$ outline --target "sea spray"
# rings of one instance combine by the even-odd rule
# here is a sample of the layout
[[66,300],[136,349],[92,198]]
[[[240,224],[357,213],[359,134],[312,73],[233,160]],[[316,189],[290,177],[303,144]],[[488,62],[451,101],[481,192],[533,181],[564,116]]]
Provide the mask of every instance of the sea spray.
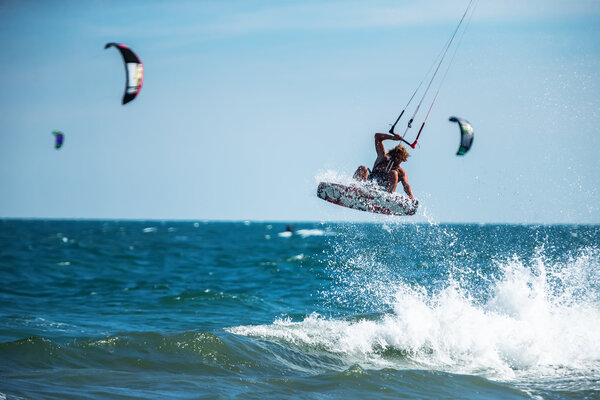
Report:
[[330,240],[331,248],[327,258],[325,267],[331,278],[336,284],[326,288],[321,294],[325,302],[333,307],[344,306],[364,312],[376,312],[393,306],[398,285],[415,284],[425,287],[444,285],[458,266],[464,247],[456,246],[457,257],[448,257],[448,250],[454,248],[458,240],[454,231],[435,225],[428,225],[424,228],[418,225],[389,222],[382,224],[374,224],[370,234],[358,224],[350,224],[344,225],[335,240]]
[[[454,232],[438,226],[430,243],[431,256],[426,260],[418,250],[397,263],[391,247],[385,249],[363,246],[369,241],[347,226],[346,236],[362,244],[353,247],[337,244],[328,263],[331,272],[337,272],[329,292],[324,292],[323,300],[348,306],[354,301],[353,310],[362,310],[371,314],[327,317],[314,313],[297,322],[289,318],[278,319],[270,325],[236,327],[229,330],[234,333],[316,349],[339,358],[341,364],[347,367],[357,364],[365,368],[428,369],[463,374],[474,374],[497,380],[519,382],[542,382],[566,380],[600,368],[600,251],[594,247],[575,248],[566,256],[556,257],[555,249],[544,240],[531,251],[502,256],[492,255],[484,265],[478,262],[482,257],[459,245],[460,237]],[[437,254],[454,245],[456,251]],[[414,274],[415,266],[420,267],[421,274]]]
[[579,225],[508,225],[408,224],[385,219],[376,224],[293,223],[294,230],[315,233],[281,238],[276,234],[285,230],[286,223],[132,221],[3,221],[0,228],[3,313],[0,322],[0,398],[150,398],[241,397],[268,399],[291,398],[464,398],[466,393],[471,399],[598,398],[600,394],[600,358],[598,354],[600,227]]

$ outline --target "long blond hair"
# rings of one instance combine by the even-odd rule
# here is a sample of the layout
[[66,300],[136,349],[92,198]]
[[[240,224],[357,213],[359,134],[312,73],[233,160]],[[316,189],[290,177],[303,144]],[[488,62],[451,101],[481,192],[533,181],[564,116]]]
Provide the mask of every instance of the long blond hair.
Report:
[[400,144],[387,152],[389,153],[387,153],[390,158],[394,158],[396,155],[400,156],[402,162],[406,161],[410,156],[409,152],[407,150],[403,145]]

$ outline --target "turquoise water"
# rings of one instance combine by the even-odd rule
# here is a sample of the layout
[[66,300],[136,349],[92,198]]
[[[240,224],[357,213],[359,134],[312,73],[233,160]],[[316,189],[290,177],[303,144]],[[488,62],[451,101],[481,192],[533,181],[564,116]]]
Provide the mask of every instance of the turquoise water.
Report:
[[0,399],[228,399],[303,399],[372,398],[443,399],[600,398],[600,226],[561,226],[362,224],[293,223],[294,235],[287,234],[283,223],[234,223],[150,221],[35,221],[3,220],[0,229]]

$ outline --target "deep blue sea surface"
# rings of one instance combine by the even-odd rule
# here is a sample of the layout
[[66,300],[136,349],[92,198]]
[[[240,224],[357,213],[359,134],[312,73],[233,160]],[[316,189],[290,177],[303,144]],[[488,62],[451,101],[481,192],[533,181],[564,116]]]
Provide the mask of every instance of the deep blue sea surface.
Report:
[[600,226],[562,225],[558,226],[409,224],[389,222],[366,224],[295,223],[291,235],[282,223],[240,223],[148,221],[72,221],[2,220],[0,224],[0,399],[530,399],[600,399]]

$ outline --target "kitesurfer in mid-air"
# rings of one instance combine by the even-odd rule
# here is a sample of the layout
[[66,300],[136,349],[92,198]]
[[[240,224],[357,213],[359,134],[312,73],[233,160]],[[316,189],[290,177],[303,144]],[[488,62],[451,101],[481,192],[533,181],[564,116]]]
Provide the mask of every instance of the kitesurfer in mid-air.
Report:
[[386,153],[382,140],[399,140],[402,138],[398,135],[382,133],[375,133],[375,146],[377,157],[371,171],[366,166],[359,166],[354,175],[354,179],[358,181],[374,181],[383,189],[391,193],[395,191],[399,182],[402,183],[405,192],[410,199],[414,199],[410,185],[409,185],[405,171],[400,166],[401,163],[407,160],[410,155],[404,146],[398,145]]

